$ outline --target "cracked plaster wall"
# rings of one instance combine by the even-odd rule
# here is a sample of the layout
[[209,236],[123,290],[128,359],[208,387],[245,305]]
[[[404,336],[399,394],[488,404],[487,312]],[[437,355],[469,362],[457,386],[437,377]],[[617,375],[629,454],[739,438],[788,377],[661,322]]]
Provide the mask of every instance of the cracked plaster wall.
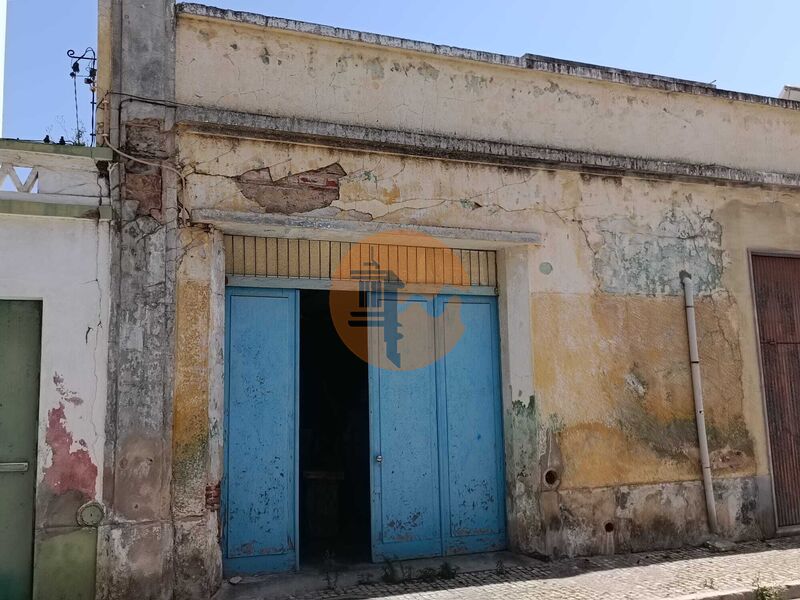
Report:
[[175,273],[180,252],[177,233],[178,219],[175,179],[153,164],[171,154],[171,137],[165,132],[163,120],[154,117],[134,118],[135,112],[125,122],[125,153],[150,164],[127,159],[120,164],[123,175],[115,207],[117,220],[113,238],[112,275],[114,279],[110,371],[114,388],[109,398],[110,408],[106,425],[109,439],[105,469],[107,518],[100,530],[97,596],[107,600],[139,597],[156,598],[181,597],[175,577],[174,539],[178,534],[171,504],[172,456],[172,401],[175,301]]
[[34,597],[39,598],[94,598],[96,528],[78,528],[77,510],[85,501],[102,499],[105,431],[110,283],[109,267],[110,256],[108,223],[81,219],[54,219],[4,216],[0,220],[0,298],[41,300],[43,304],[38,439],[34,571]]
[[[530,251],[534,392],[531,398],[514,398],[506,407],[506,434],[516,471],[508,495],[515,498],[516,543],[522,548],[559,555],[670,546],[700,541],[705,531],[682,294],[677,274],[684,268],[693,274],[698,288],[698,326],[711,453],[723,533],[735,537],[754,537],[769,532],[769,480],[747,259],[747,248],[800,249],[798,194],[794,192],[586,175],[554,170],[508,168],[182,133],[180,137],[180,159],[188,179],[187,206],[264,213],[266,207],[247,197],[238,182],[242,173],[267,168],[272,182],[337,165],[345,174],[338,177],[338,196],[322,209],[314,201],[292,213],[346,219],[541,232],[546,240]],[[541,477],[550,463],[548,443],[557,446],[559,482],[550,490]],[[602,527],[610,521],[617,529],[609,536]]]
[[[221,575],[221,551],[217,541],[220,537],[218,496],[222,470],[222,436],[224,313],[224,254],[221,235],[202,227],[187,227],[180,230],[176,278],[176,333],[173,417],[173,457],[172,512],[175,525],[175,565],[180,597],[193,598],[212,596]],[[198,563],[204,565],[201,577],[198,572]]]
[[[746,538],[770,533],[768,468],[747,260],[747,248],[799,249],[797,192],[586,175],[558,170],[509,168],[199,134],[179,129],[177,161],[185,176],[184,207],[259,213],[274,212],[352,220],[543,233],[544,243],[528,251],[531,335],[508,335],[506,353],[533,355],[532,393],[510,388],[504,396],[510,535],[515,548],[552,554],[585,554],[664,547],[697,542],[706,534],[678,271],[691,271],[698,286],[698,322],[719,517],[725,535]],[[176,100],[193,105],[367,126],[786,173],[800,172],[800,111],[601,82],[181,15],[176,36]],[[199,565],[216,577],[215,525],[199,494],[219,481],[221,441],[219,437],[221,361],[220,265],[211,234],[195,226],[180,239],[191,265],[178,268],[176,330],[176,356],[173,507],[177,590],[191,590],[191,572]],[[559,475],[552,485],[544,480],[548,468]],[[209,381],[193,377],[209,364]],[[524,353],[513,345],[532,339]]]
[[796,110],[644,88],[364,44],[245,24],[180,14],[177,33],[176,99],[186,104],[273,115],[506,142],[771,171],[796,173],[800,171],[800,111]]

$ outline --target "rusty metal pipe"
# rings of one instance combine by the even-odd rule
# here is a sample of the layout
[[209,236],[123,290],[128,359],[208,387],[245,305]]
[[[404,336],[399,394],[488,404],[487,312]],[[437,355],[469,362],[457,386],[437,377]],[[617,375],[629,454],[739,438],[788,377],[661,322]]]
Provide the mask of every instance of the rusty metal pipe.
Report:
[[714,534],[718,534],[718,527],[709,454],[705,421],[700,362],[697,338],[694,299],[694,291],[692,277],[688,272],[682,271],[679,276],[684,289],[685,307],[689,345],[689,351],[692,385],[702,474],[706,504],[709,530]]

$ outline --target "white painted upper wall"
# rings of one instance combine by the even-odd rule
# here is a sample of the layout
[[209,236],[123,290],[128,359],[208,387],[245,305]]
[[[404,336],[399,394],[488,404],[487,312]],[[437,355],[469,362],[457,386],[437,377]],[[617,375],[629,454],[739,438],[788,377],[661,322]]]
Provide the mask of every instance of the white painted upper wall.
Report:
[[180,103],[262,114],[504,142],[776,172],[800,173],[800,107],[750,96],[747,102],[700,85],[700,93],[679,92],[523,68],[520,59],[506,57],[514,66],[501,65],[503,56],[490,61],[451,57],[442,52],[425,52],[396,47],[243,22],[238,12],[228,19],[199,16],[180,12],[177,30],[176,96]]
[[[108,186],[96,163],[110,159],[111,153],[105,149],[65,147],[0,139],[0,162],[5,168],[3,176],[13,181],[12,190],[0,190],[0,300],[34,300],[42,302],[41,363],[39,394],[39,423],[37,470],[37,494],[41,502],[50,494],[80,493],[82,497],[101,499],[107,395],[108,335],[110,308],[110,232],[108,219],[97,219],[108,203]],[[37,526],[51,525],[47,509],[37,512]],[[45,216],[40,214],[81,215],[93,214],[95,218],[76,218]]]
[[41,370],[39,407],[38,483],[52,463],[53,454],[45,439],[50,417],[57,419],[63,407],[65,429],[72,438],[73,451],[86,450],[97,471],[94,494],[97,499],[102,497],[103,454],[105,431],[110,279],[109,222],[78,219],[0,215],[0,299],[42,300]]

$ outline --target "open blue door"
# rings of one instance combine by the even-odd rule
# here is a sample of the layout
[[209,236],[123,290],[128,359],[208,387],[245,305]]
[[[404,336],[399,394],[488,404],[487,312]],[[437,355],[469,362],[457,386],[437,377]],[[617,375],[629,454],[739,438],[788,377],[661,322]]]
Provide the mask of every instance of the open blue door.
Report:
[[437,296],[435,313],[443,316],[437,323],[437,344],[446,351],[437,363],[437,387],[442,500],[442,529],[445,554],[494,551],[506,547],[504,464],[500,387],[499,351],[496,298],[487,296]]
[[225,468],[222,499],[223,559],[225,575],[291,570],[297,566],[297,516],[296,511],[298,455],[297,450],[298,372],[298,295],[292,290],[229,287],[226,291],[226,356]]
[[370,405],[372,466],[372,539],[373,561],[498,550],[506,546],[504,468],[496,298],[485,296],[401,296],[383,301],[396,304],[399,323],[399,366],[393,359],[386,342],[398,336],[385,335],[382,326],[370,330]]
[[[370,355],[370,443],[373,465],[371,473],[372,495],[372,552],[374,561],[438,555],[442,554],[440,512],[434,333],[432,322],[433,299],[393,295],[385,300],[384,310],[397,309],[400,338],[398,342],[399,366],[391,359],[397,354],[387,350],[383,327],[372,327],[369,333]],[[417,365],[421,366],[408,370],[403,369]]]

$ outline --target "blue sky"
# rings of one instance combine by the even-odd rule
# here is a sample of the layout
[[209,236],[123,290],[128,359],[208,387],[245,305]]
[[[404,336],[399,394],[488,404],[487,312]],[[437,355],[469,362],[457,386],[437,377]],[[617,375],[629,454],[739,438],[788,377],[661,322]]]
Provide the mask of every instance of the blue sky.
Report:
[[[766,95],[777,95],[784,84],[800,84],[800,42],[798,38],[800,3],[794,0],[572,0],[487,2],[483,0],[371,0],[327,1],[318,0],[216,0],[209,3],[225,7],[440,43],[515,55],[527,52],[708,82],[715,80],[718,87]],[[41,140],[45,134],[70,136],[74,130],[75,113],[67,50],[96,46],[96,0],[9,0],[6,58],[4,136]],[[79,83],[81,119],[87,127],[90,119],[88,93]]]

